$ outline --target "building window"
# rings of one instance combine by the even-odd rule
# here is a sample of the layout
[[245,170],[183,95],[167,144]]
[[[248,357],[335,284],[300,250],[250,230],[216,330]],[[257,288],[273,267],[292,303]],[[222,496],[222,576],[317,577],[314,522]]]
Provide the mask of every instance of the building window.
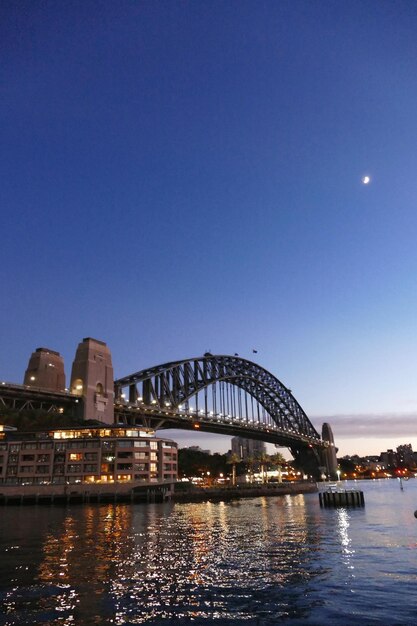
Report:
[[84,459],[87,461],[93,461],[97,460],[97,452],[92,452],[88,453],[85,453],[84,455]]
[[84,472],[89,472],[98,473],[98,469],[96,464],[85,464],[84,467]]
[[50,455],[48,454],[39,454],[37,458],[37,463],[49,463],[50,461]]
[[71,464],[67,466],[67,469],[68,473],[82,473],[82,469],[81,465],[71,465]]
[[149,453],[147,452],[135,452],[134,454],[134,458],[137,459],[148,459],[149,455]]
[[69,461],[82,461],[83,456],[82,453],[70,453],[69,456]]
[[[45,476],[43,477],[37,477],[33,478],[33,482],[36,484],[44,484],[42,485],[50,484],[51,480],[50,481],[50,476]],[[31,480],[30,478],[29,480]]]
[[78,441],[71,441],[73,442],[68,442],[68,448],[75,449],[84,448],[86,444],[86,442]]
[[49,465],[40,465],[36,467],[36,473],[41,474],[46,474],[50,472],[50,470]]
[[21,466],[19,470],[19,473],[33,473],[34,469],[34,466]]
[[32,455],[24,454],[21,459],[22,462],[27,462],[34,461],[35,459],[35,455],[31,454]]
[[102,464],[101,467],[101,472],[104,473],[109,473],[113,474],[114,470],[114,464]]
[[134,470],[137,471],[148,471],[149,465],[144,463],[137,463],[139,464],[134,464]]
[[99,448],[100,446],[100,441],[97,439],[93,439],[95,440],[88,440],[85,442],[84,443],[84,447],[89,448]]
[[117,466],[117,470],[123,471],[132,470],[133,465],[131,464],[133,463],[118,463]]

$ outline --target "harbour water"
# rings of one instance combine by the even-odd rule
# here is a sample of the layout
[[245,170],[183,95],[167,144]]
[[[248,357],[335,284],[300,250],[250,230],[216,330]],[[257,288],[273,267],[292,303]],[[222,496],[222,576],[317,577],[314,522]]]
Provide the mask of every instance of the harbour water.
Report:
[[375,625],[404,626],[416,623],[415,589],[417,580],[417,480],[410,479],[401,491],[398,480],[364,481],[356,485],[365,493],[365,508],[320,509],[318,494],[257,498],[229,502],[141,504],[2,507],[0,511],[0,624],[6,626],[37,624],[73,626],[147,624],[246,624]]

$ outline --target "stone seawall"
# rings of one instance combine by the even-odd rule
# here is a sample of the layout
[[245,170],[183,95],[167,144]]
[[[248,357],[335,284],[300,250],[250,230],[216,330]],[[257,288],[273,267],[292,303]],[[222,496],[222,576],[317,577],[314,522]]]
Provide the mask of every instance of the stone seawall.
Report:
[[146,484],[142,483],[86,484],[56,485],[29,485],[25,486],[11,485],[0,485],[0,505],[91,503],[118,502],[158,502],[170,500],[177,502],[200,502],[210,500],[217,501],[268,496],[292,495],[317,492],[317,483],[299,482],[252,486],[254,485],[242,485],[234,487],[212,488],[193,487],[184,490],[182,483],[158,483]]
[[79,484],[49,485],[0,485],[0,505],[25,504],[52,504],[110,502],[158,502],[169,500],[173,491],[174,483],[147,483],[130,481],[125,483],[97,484],[89,484],[85,483]]
[[200,488],[196,487],[189,489],[184,489],[178,490],[178,483],[172,498],[175,502],[199,502],[209,500],[229,500],[241,498],[250,498],[262,496],[270,497],[274,497],[282,495],[294,495],[308,493],[316,493],[318,490],[316,483],[300,481],[300,482],[272,484],[255,486],[249,485],[243,485],[234,487],[214,488]]

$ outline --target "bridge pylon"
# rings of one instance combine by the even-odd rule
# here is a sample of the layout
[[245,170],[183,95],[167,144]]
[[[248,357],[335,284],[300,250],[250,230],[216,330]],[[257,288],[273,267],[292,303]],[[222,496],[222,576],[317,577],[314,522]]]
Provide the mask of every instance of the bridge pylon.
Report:
[[91,338],[85,338],[78,346],[72,367],[70,389],[71,393],[83,398],[83,419],[94,419],[109,424],[114,424],[114,382],[112,361],[110,350],[104,342]]
[[336,455],[338,450],[335,446],[333,433],[330,424],[326,423],[323,423],[322,430],[322,437],[323,441],[328,442],[328,446],[324,448],[322,453],[323,459],[323,464],[327,471],[328,476],[333,480],[337,480],[337,472],[338,464]]
[[62,356],[57,352],[48,348],[41,347],[36,349],[32,354],[29,360],[28,366],[25,372],[23,384],[28,387],[34,387],[52,391],[64,392],[65,388],[65,381],[64,364]]

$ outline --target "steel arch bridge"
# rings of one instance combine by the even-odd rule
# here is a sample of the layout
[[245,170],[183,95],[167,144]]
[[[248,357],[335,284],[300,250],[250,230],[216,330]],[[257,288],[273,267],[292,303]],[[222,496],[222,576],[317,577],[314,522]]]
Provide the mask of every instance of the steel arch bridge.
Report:
[[125,424],[140,424],[153,429],[171,428],[194,429],[209,432],[256,439],[287,447],[291,450],[297,464],[307,473],[316,477],[320,476],[324,450],[329,444],[322,440],[300,405],[287,387],[269,372],[255,363],[237,356],[217,355],[207,353],[201,357],[171,362],[140,371],[115,381],[115,421]]

